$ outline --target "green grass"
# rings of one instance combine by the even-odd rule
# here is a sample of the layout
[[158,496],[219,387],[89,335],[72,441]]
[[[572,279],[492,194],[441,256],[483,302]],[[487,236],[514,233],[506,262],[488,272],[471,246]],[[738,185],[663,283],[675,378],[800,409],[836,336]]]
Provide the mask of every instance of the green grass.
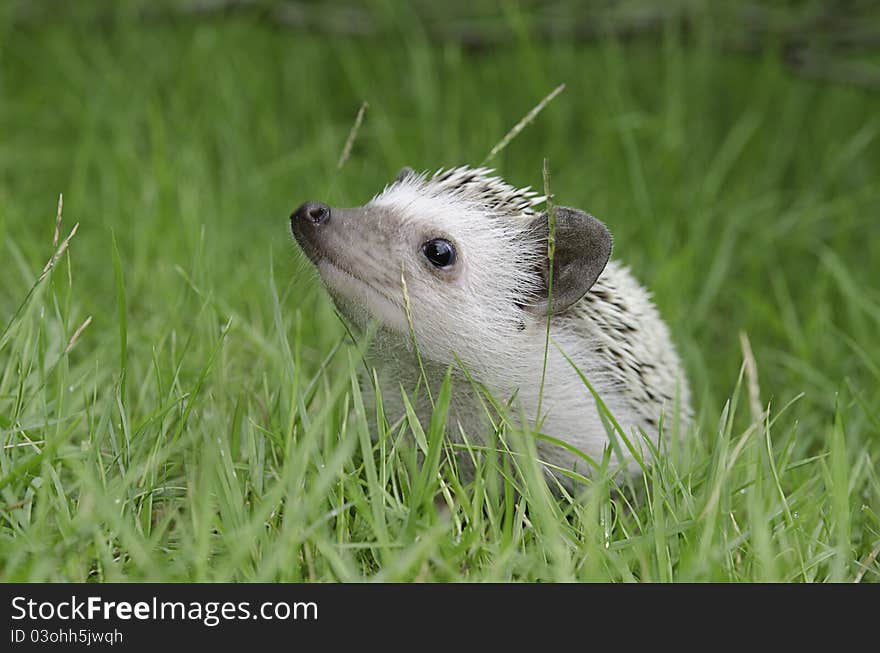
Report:
[[[124,12],[108,22],[77,19],[22,25],[0,16],[0,575],[3,581],[441,580],[876,581],[880,577],[880,162],[880,94],[791,77],[775,54],[741,59],[714,49],[711,23],[687,46],[672,27],[657,40],[579,44],[530,38],[528,17],[508,8],[512,39],[502,48],[475,53],[427,40],[416,18],[376,6],[392,38],[347,39],[272,28],[244,17],[178,22],[137,22]],[[476,481],[459,483],[442,440],[443,392],[433,422],[389,425],[365,403],[355,379],[359,353],[287,232],[289,211],[307,198],[345,205],[362,204],[405,164],[421,169],[482,161],[495,143],[546,94],[563,81],[567,89],[492,162],[511,182],[542,188],[542,159],[548,158],[557,202],[590,210],[615,234],[615,253],[651,288],[682,352],[693,386],[699,421],[683,450],[690,466],[666,457],[621,489],[601,471],[572,498],[551,495],[531,457],[535,440],[508,428],[499,442],[512,455],[479,455]],[[79,230],[46,279],[36,282],[51,255],[57,194],[64,193],[63,239],[77,222]],[[340,172],[335,166],[362,101],[370,103],[351,156]],[[743,374],[742,331],[751,343],[758,380]],[[92,320],[69,348],[74,332],[91,316]]]

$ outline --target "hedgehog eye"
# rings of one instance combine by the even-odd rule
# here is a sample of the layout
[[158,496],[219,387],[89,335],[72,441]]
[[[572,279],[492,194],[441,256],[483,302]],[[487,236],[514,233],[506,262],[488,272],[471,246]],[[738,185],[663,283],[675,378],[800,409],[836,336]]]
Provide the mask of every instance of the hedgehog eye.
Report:
[[456,251],[452,243],[444,239],[433,239],[426,242],[422,245],[422,252],[431,264],[439,268],[445,268],[450,266],[456,261]]

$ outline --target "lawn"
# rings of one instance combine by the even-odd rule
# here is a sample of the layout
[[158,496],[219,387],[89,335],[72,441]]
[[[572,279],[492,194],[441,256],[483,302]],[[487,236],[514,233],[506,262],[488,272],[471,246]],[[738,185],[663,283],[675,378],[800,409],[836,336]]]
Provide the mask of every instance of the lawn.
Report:
[[[691,35],[670,25],[648,38],[548,39],[535,35],[529,13],[505,4],[502,43],[480,48],[432,36],[417,16],[380,2],[374,8],[382,35],[342,35],[284,27],[246,13],[177,19],[92,11],[34,18],[0,11],[0,578],[6,581],[880,581],[880,92],[859,86],[794,74],[776,51],[738,55],[718,46],[710,17]],[[289,212],[308,198],[348,206],[364,203],[407,164],[421,170],[481,162],[511,127],[561,82],[567,87],[490,164],[512,183],[540,188],[546,157],[557,203],[584,208],[605,221],[615,236],[615,252],[651,290],[680,350],[694,391],[697,420],[684,445],[686,462],[666,458],[625,482],[599,473],[572,496],[555,496],[541,479],[528,433],[504,433],[513,455],[489,455],[473,483],[460,482],[445,455],[421,461],[414,440],[437,444],[438,425],[376,423],[355,379],[360,350],[289,234]],[[336,165],[361,103],[369,105],[347,163]],[[64,194],[60,231],[55,231],[59,194]]]

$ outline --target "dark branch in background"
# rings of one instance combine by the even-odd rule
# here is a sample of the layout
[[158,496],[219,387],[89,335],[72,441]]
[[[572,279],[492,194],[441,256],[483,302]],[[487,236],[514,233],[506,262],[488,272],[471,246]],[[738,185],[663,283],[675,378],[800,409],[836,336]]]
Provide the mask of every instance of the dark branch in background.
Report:
[[[608,38],[624,41],[659,37],[672,28],[688,43],[711,33],[721,51],[752,56],[769,51],[780,52],[784,65],[796,75],[880,91],[880,3],[876,0],[834,0],[792,2],[782,5],[739,2],[735,0],[700,2],[684,0],[653,2],[635,0],[616,2],[597,1],[585,2],[532,0],[518,5],[531,38],[544,41],[592,42]],[[144,20],[204,19],[234,15],[249,16],[281,28],[352,38],[369,38],[399,34],[400,19],[389,6],[350,2],[344,4],[299,0],[144,0],[134,6],[138,16]],[[505,15],[499,15],[498,3],[481,0],[412,0],[395,5],[406,18],[417,17],[425,34],[434,41],[459,43],[465,50],[482,51],[511,46],[516,37]],[[57,3],[36,1],[21,5],[19,20],[43,20],[58,16]],[[110,13],[112,5],[97,5]]]

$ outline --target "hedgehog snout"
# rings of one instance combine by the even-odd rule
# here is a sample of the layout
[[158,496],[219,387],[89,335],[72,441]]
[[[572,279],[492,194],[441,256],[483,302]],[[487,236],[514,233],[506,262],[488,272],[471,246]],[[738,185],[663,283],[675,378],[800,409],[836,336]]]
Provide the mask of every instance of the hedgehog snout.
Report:
[[330,207],[320,202],[311,201],[303,204],[290,215],[290,226],[292,234],[308,258],[317,263],[323,256],[322,252],[323,248],[320,244],[322,233],[330,221],[331,211]]
[[292,229],[297,222],[306,223],[313,226],[323,225],[330,220],[331,212],[330,207],[320,202],[310,201],[303,204],[297,209],[293,213],[290,218]]

